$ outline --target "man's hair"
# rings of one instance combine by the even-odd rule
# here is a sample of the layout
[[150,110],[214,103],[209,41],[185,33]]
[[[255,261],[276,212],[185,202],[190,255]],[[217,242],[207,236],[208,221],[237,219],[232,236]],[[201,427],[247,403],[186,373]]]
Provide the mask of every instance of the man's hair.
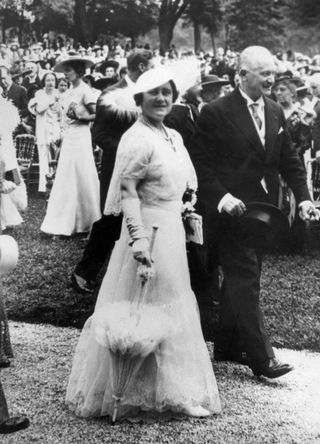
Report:
[[272,58],[272,55],[268,49],[264,47],[260,46],[252,46],[245,48],[241,53],[239,59],[238,72],[249,70],[250,70],[252,65],[252,61],[257,62],[262,61],[262,62],[267,58]]
[[144,49],[135,49],[128,55],[127,60],[127,66],[129,71],[137,71],[139,66],[141,63],[146,66],[147,66],[150,60],[152,59],[153,55],[152,51]]

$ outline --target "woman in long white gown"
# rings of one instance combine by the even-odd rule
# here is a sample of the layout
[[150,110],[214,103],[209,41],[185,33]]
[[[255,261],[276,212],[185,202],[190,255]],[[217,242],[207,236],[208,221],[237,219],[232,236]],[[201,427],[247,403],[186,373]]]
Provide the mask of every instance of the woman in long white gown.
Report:
[[58,72],[63,71],[72,85],[65,100],[68,104],[67,118],[67,127],[64,133],[56,175],[48,203],[46,215],[40,230],[48,234],[69,236],[75,233],[89,232],[92,225],[100,216],[99,199],[99,182],[94,160],[89,123],[94,120],[96,100],[88,86],[81,79],[85,71],[86,66],[90,66],[91,61],[83,58],[72,56],[56,65],[54,70]]
[[36,134],[39,163],[39,183],[38,192],[46,192],[46,176],[49,172],[49,164],[54,156],[51,150],[51,144],[59,141],[61,137],[61,131],[62,109],[60,102],[60,97],[56,87],[57,80],[55,74],[51,72],[49,72],[44,75],[42,82],[45,87],[35,93],[35,97],[30,100],[28,107],[31,112],[35,113],[36,117]]
[[16,151],[14,146],[13,135],[14,131],[20,122],[20,117],[17,109],[10,101],[0,96],[0,161],[4,162],[4,175],[10,175],[10,181],[4,180],[4,189],[1,196],[0,215],[0,225],[2,230],[19,225],[23,222],[20,212],[26,210],[27,206],[27,194],[25,184],[20,173],[16,156]]
[[[67,406],[78,415],[85,417],[112,415],[114,411],[114,398],[118,377],[108,327],[104,328],[103,321],[104,316],[110,319],[109,308],[113,302],[121,304],[139,298],[139,280],[137,273],[139,262],[153,270],[154,275],[148,284],[145,302],[148,308],[160,314],[165,321],[165,337],[153,352],[144,359],[139,370],[130,374],[125,384],[125,390],[118,406],[118,417],[125,417],[146,411],[160,413],[168,411],[193,416],[207,416],[221,411],[217,385],[201,329],[197,303],[190,286],[185,244],[186,237],[181,217],[182,197],[188,185],[196,189],[197,183],[194,169],[180,135],[162,124],[164,117],[171,109],[175,86],[170,75],[162,67],[144,73],[138,80],[135,98],[143,110],[141,117],[123,136],[119,144],[114,172],[106,202],[105,213],[117,214],[122,210],[124,217],[121,235],[113,251],[98,297],[94,314],[87,321],[82,332],[75,354],[66,397]],[[144,331],[152,336],[160,326],[157,317],[150,317]],[[149,241],[154,224],[159,227],[152,254],[153,263],[150,256]],[[123,325],[121,308],[114,312],[114,324]]]

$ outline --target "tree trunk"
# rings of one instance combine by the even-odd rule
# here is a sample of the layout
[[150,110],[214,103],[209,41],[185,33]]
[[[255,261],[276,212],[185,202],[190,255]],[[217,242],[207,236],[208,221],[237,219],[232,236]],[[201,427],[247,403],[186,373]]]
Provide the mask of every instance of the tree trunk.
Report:
[[75,0],[74,15],[74,37],[76,41],[85,44],[88,39],[87,24],[86,1],[87,0]]
[[215,36],[213,31],[211,29],[210,35],[212,44],[213,54],[215,57],[216,53],[215,37]]
[[167,20],[159,21],[159,28],[160,48],[160,54],[163,56],[165,52],[169,49],[173,36],[173,32],[176,22],[172,23]]
[[24,21],[23,11],[22,11],[19,17],[18,26],[18,38],[20,45],[22,41],[22,39],[23,33]]
[[201,40],[201,25],[197,22],[194,21],[193,23],[194,31],[194,48],[195,54],[197,54],[198,55],[202,49]]

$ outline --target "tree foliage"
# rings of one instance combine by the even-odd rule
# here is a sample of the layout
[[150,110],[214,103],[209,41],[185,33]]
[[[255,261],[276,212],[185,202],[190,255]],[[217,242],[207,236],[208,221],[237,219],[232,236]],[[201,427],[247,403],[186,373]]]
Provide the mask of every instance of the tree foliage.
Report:
[[160,42],[160,52],[163,54],[169,47],[173,37],[174,28],[177,22],[182,16],[186,10],[189,4],[189,0],[162,0],[160,4],[159,16],[158,23]]
[[195,52],[199,53],[202,48],[201,39],[202,33],[203,28],[210,34],[212,42],[214,48],[214,38],[218,31],[219,27],[222,17],[221,9],[220,0],[189,0],[188,5],[184,14],[184,17],[187,23],[192,23],[194,30]]
[[281,8],[281,2],[274,0],[236,0],[226,7],[226,14],[231,28],[229,45],[236,49],[241,49],[249,45],[264,45],[272,49],[279,47],[279,41],[283,33],[283,26]]

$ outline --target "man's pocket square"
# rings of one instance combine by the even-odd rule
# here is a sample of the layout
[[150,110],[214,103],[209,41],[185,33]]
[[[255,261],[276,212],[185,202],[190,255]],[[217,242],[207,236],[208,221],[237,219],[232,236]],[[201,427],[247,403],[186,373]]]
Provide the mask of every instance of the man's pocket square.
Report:
[[281,126],[278,132],[278,135],[282,133],[284,130],[283,126],[282,128]]

